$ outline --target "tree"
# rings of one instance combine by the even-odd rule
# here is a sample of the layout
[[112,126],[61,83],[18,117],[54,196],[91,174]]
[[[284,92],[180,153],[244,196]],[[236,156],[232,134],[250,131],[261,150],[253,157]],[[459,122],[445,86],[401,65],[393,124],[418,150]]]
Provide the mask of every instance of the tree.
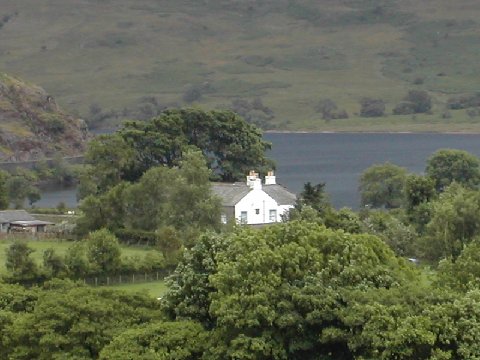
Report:
[[480,277],[480,240],[477,238],[465,246],[456,260],[448,259],[444,259],[439,262],[436,284],[442,287],[446,286],[459,291],[466,292],[466,291],[479,288],[478,284],[478,280]]
[[397,256],[408,257],[416,257],[417,252],[416,243],[418,236],[413,226],[405,224],[389,212],[369,211],[367,217],[363,219],[363,228],[365,232],[376,235],[380,238],[394,251]]
[[12,175],[6,180],[5,185],[8,191],[9,201],[13,203],[15,208],[20,208],[24,206],[24,202],[27,197],[32,204],[40,199],[40,195],[38,190],[33,183],[37,180],[36,179],[33,173],[28,171],[25,171],[17,169],[16,174]]
[[7,209],[9,205],[9,194],[7,184],[7,182],[9,175],[7,172],[3,171],[0,170],[0,209]]
[[364,98],[360,101],[361,106],[360,115],[360,116],[365,117],[380,117],[384,116],[385,112],[385,104],[383,100],[382,99]]
[[432,210],[431,219],[426,228],[426,240],[424,252],[426,257],[436,260],[443,258],[454,258],[458,257],[465,245],[469,243],[474,238],[480,234],[480,218],[478,215],[480,212],[480,192],[463,188],[458,184],[454,183],[447,188],[432,205]]
[[99,136],[89,144],[86,156],[86,163],[90,165],[81,178],[82,195],[103,193],[121,181],[135,182],[149,169],[156,166],[174,167],[179,165],[185,153],[193,149],[200,150],[207,161],[207,165],[212,171],[210,177],[224,181],[235,181],[242,177],[252,169],[264,172],[273,168],[273,162],[265,157],[265,151],[270,148],[270,143],[263,141],[261,131],[230,111],[204,111],[196,109],[165,110],[161,115],[148,121],[127,121],[116,134]]
[[429,177],[418,175],[411,174],[406,178],[405,187],[406,208],[408,212],[412,212],[415,208],[422,204],[430,201],[434,198],[436,194],[435,189],[435,184],[433,179]]
[[178,321],[176,322],[157,322],[136,328],[128,330],[118,336],[108,345],[102,351],[99,358],[105,360],[112,359],[132,359],[147,360],[154,359],[177,360],[201,360],[204,352],[208,345],[208,332],[204,330],[200,324],[190,321]]
[[44,251],[43,256],[43,267],[47,272],[49,277],[60,277],[65,275],[66,269],[65,265],[64,260],[61,256],[57,254],[53,248],[49,248]]
[[441,149],[436,152],[427,160],[426,175],[432,178],[435,183],[435,187],[438,192],[442,191],[454,181],[468,188],[476,188],[480,183],[480,160],[475,156],[463,150],[447,149]]
[[86,255],[88,260],[95,272],[103,274],[114,274],[121,266],[121,250],[117,239],[112,233],[105,229],[101,229],[89,234],[86,240]]
[[404,99],[407,102],[411,103],[414,113],[425,113],[431,110],[432,104],[432,100],[428,92],[421,90],[410,90]]
[[0,351],[4,351],[6,359],[38,359],[42,360],[51,359],[97,359],[101,350],[117,336],[127,329],[153,321],[158,321],[161,317],[159,302],[154,298],[142,293],[131,294],[109,289],[96,289],[57,279],[47,283],[41,288],[36,291],[26,291],[26,298],[30,300],[34,297],[33,304],[25,311],[17,310],[13,311],[14,318],[11,324],[7,326],[2,334],[7,346]]
[[325,183],[321,183],[313,185],[309,182],[304,184],[303,190],[300,194],[297,202],[302,206],[304,205],[309,206],[316,210],[320,212],[324,212],[326,208],[331,207],[325,189]]
[[333,231],[315,223],[292,221],[260,229],[239,228],[227,236],[217,236],[198,242],[193,252],[186,252],[186,259],[180,265],[171,281],[171,290],[165,297],[170,316],[174,318],[200,321],[208,328],[212,328],[211,343],[203,357],[211,359],[240,358],[245,359],[281,359],[352,358],[347,342],[339,312],[344,307],[350,291],[384,288],[393,288],[410,281],[413,274],[399,261],[382,241],[372,235],[353,235],[340,231]]
[[113,231],[124,228],[128,229],[154,232],[164,227],[172,226],[176,230],[181,232],[184,239],[187,234],[196,238],[197,232],[209,229],[219,230],[220,226],[220,214],[221,204],[219,199],[213,196],[209,179],[210,172],[201,151],[186,151],[177,169],[164,166],[159,166],[148,169],[137,182],[132,184],[123,182],[112,188],[101,196],[88,196],[79,206],[82,214],[77,223],[78,233],[82,234],[105,227]]
[[19,241],[15,241],[7,248],[6,253],[6,262],[5,264],[6,268],[10,273],[8,277],[13,281],[31,281],[35,279],[38,275],[38,270],[36,264],[33,259],[30,258],[30,255],[34,250],[31,249],[26,242]]
[[361,194],[361,202],[362,206],[371,206],[375,208],[384,207],[388,209],[400,207],[402,205],[404,197],[404,189],[407,171],[403,168],[386,162],[385,164],[372,166],[363,172],[360,178],[360,183],[359,190]]
[[83,277],[87,275],[89,271],[89,264],[86,255],[85,243],[81,242],[76,242],[69,246],[66,252],[65,257],[65,264],[69,277],[74,279],[78,279]]

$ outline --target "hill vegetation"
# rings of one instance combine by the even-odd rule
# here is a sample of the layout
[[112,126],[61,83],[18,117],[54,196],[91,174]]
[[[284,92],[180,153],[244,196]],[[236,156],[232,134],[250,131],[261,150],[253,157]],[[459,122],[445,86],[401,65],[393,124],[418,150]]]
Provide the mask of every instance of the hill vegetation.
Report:
[[69,115],[58,107],[53,97],[40,87],[28,84],[14,77],[0,73],[0,161],[23,161],[43,159],[57,155],[72,156],[81,154],[85,147],[88,132],[85,122]]
[[[480,4],[472,0],[379,1],[359,0],[257,0],[239,1],[227,0],[137,1],[123,0],[43,1],[41,7],[35,0],[4,0],[0,13],[0,69],[43,85],[64,106],[96,126],[112,126],[124,118],[146,119],[156,115],[167,107],[178,107],[193,103],[208,109],[230,108],[265,129],[302,130],[397,130],[480,131],[480,113],[475,97],[480,30],[478,19]],[[407,98],[412,90],[431,97],[431,103],[426,112],[418,112]],[[363,103],[377,106],[363,109]]]

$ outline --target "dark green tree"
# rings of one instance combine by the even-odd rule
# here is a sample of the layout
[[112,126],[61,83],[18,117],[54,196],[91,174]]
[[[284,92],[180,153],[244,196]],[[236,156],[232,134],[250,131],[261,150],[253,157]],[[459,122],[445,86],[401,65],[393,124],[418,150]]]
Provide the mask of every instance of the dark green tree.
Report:
[[408,212],[412,212],[416,207],[422,204],[430,201],[434,198],[436,194],[435,187],[435,183],[433,179],[429,177],[418,175],[411,174],[406,178],[405,187],[406,208]]
[[454,181],[468,188],[477,188],[480,183],[480,160],[475,156],[463,150],[447,149],[441,149],[436,152],[427,160],[426,175],[434,179],[436,191],[440,192]]
[[148,360],[153,359],[176,360],[200,360],[205,350],[208,346],[208,332],[204,330],[200,324],[190,321],[178,321],[176,322],[157,322],[136,328],[130,329],[118,336],[108,345],[102,351],[99,358],[104,360],[125,359],[129,359]]
[[161,165],[171,167],[178,166],[185,153],[193,148],[201,151],[205,158],[210,169],[212,178],[227,181],[233,181],[242,178],[251,168],[264,173],[273,167],[273,163],[265,157],[265,152],[271,145],[263,140],[260,130],[230,111],[204,111],[197,109],[165,110],[161,115],[148,121],[127,121],[116,134],[99,136],[90,143],[86,156],[86,163],[90,165],[81,178],[81,197],[94,193],[102,193],[122,181],[136,181],[150,168]]
[[325,183],[321,183],[313,185],[309,182],[304,184],[303,190],[300,194],[297,201],[297,208],[300,208],[304,206],[309,206],[319,212],[319,216],[324,216],[327,211],[331,209],[331,206],[329,201],[328,196],[325,190]]
[[36,263],[30,256],[30,255],[34,250],[30,248],[26,242],[20,241],[14,241],[6,250],[6,260],[5,264],[6,268],[9,272],[7,278],[12,281],[30,281],[35,280],[38,275],[38,269]]

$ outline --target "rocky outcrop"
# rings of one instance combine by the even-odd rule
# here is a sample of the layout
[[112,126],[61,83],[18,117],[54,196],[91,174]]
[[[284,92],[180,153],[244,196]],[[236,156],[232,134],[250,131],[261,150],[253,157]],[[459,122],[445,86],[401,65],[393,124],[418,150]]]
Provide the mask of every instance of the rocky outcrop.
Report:
[[83,153],[88,137],[88,130],[85,122],[69,115],[58,106],[53,98],[43,89],[37,86],[28,84],[14,77],[0,73],[0,161],[27,161],[48,158],[60,154],[64,156],[76,156]]

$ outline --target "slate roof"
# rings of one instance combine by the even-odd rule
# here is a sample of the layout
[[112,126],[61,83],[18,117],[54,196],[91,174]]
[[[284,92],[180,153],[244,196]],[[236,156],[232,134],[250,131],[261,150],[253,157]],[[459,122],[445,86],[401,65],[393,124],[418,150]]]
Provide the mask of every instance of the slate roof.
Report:
[[[252,190],[246,183],[212,183],[212,189],[213,193],[221,198],[223,206],[234,206]],[[280,205],[294,205],[296,200],[296,195],[290,192],[285,188],[278,184],[273,185],[262,185],[262,190],[275,200]]]
[[32,221],[37,220],[26,211],[24,210],[3,210],[5,211],[0,211],[0,223],[7,223],[17,221]]
[[212,190],[214,195],[216,195],[222,199],[222,206],[234,206],[244,197],[251,191],[251,188],[244,183],[212,183]]
[[264,185],[263,184],[262,189],[280,205],[295,205],[296,199],[296,195],[287,190],[286,188],[278,184],[273,184],[275,185]]

